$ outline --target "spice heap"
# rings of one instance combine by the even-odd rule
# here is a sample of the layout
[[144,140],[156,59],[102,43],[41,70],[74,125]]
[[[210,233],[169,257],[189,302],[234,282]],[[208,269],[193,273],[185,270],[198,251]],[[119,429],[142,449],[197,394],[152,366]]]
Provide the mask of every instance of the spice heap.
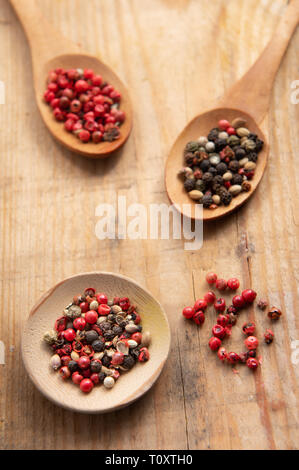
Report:
[[45,101],[51,106],[55,119],[60,122],[64,122],[65,130],[75,135],[84,143],[92,142],[97,143],[104,141],[112,142],[120,137],[120,132],[119,128],[125,120],[125,113],[119,109],[121,94],[115,90],[113,86],[103,81],[102,76],[94,74],[93,70],[89,69],[84,70],[80,69],[75,69],[65,70],[60,68],[49,72],[47,88],[44,94]]
[[95,385],[103,383],[106,388],[111,389],[122,372],[132,369],[137,361],[142,362],[148,361],[150,357],[148,349],[151,340],[149,331],[142,334],[141,317],[136,311],[136,306],[131,305],[128,298],[115,298],[110,302],[105,294],[98,293],[92,288],[87,288],[82,295],[75,296],[72,302],[65,308],[61,317],[56,320],[54,329],[45,333],[44,340],[52,349],[55,353],[50,360],[51,367],[59,372],[63,379],[72,378],[73,383],[79,385],[82,391],[87,393],[91,391]]
[[203,205],[205,209],[215,209],[221,205],[227,206],[231,203],[232,199],[241,193],[250,191],[251,187],[250,181],[254,176],[259,153],[262,149],[264,142],[246,128],[246,120],[237,117],[231,124],[226,120],[220,120],[217,128],[213,128],[208,135],[199,137],[197,141],[189,141],[184,150],[184,161],[186,166],[179,171],[179,175],[184,178],[184,187],[191,199]]
[[[256,326],[254,322],[248,322],[243,325],[242,330],[247,337],[244,343],[248,351],[239,354],[232,352],[227,352],[222,345],[222,341],[232,333],[232,328],[237,322],[238,317],[242,309],[255,301],[257,294],[253,289],[246,289],[239,295],[235,295],[232,299],[232,304],[227,308],[225,298],[217,298],[214,292],[210,291],[205,294],[203,298],[196,301],[193,307],[185,307],[182,313],[185,318],[193,320],[196,324],[200,325],[204,324],[206,311],[209,304],[213,304],[215,310],[218,315],[217,322],[212,329],[212,336],[209,341],[209,346],[212,351],[217,351],[218,358],[231,364],[244,363],[251,369],[257,369],[260,361],[256,358],[259,341],[255,335]],[[206,280],[209,285],[214,285],[219,291],[224,291],[228,288],[231,291],[236,291],[240,285],[238,278],[232,278],[227,281],[223,279],[219,279],[216,273],[207,273]],[[273,306],[268,313],[269,320],[278,320],[282,314],[280,310]],[[264,335],[264,340],[266,344],[272,343],[275,335],[271,329],[267,329]],[[265,300],[258,301],[258,309],[265,310],[269,304]]]

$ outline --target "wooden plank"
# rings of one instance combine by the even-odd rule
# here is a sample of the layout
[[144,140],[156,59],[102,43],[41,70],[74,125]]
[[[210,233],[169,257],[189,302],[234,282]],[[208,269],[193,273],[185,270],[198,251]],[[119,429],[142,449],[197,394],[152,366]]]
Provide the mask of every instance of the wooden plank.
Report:
[[[291,341],[299,339],[298,300],[298,184],[296,157],[299,142],[296,125],[299,117],[299,107],[290,103],[290,83],[298,78],[297,55],[299,32],[295,34],[276,81],[269,118],[264,127],[270,138],[271,150],[269,165],[259,190],[242,210],[226,219],[204,227],[204,247],[198,252],[186,252],[181,240],[98,240],[95,235],[95,209],[102,202],[117,202],[118,195],[126,195],[128,203],[168,203],[163,180],[163,169],[167,154],[178,133],[192,116],[207,106],[247,70],[269,39],[285,4],[285,0],[189,0],[111,0],[107,2],[95,0],[37,0],[48,18],[67,36],[109,63],[129,86],[135,114],[134,133],[125,148],[107,161],[87,161],[61,148],[48,134],[39,118],[31,85],[30,55],[22,30],[6,0],[0,0],[0,40],[2,55],[0,78],[6,85],[6,107],[0,106],[1,136],[0,206],[1,294],[0,339],[6,344],[6,366],[0,366],[0,448],[87,449],[188,449],[291,449],[298,448],[298,366],[291,364]],[[168,314],[173,335],[171,356],[157,384],[146,396],[127,409],[104,416],[79,416],[55,407],[36,391],[25,373],[20,357],[20,336],[26,316],[37,298],[60,279],[72,274],[95,269],[121,272],[144,284],[163,304]],[[273,303],[282,306],[284,317],[275,327],[277,341],[269,348],[262,346],[263,365],[257,375],[239,367],[239,374],[220,364],[208,349],[207,343],[214,320],[212,311],[201,330],[181,318],[181,308],[203,294],[205,287],[204,274],[213,268],[225,277],[237,274],[245,285],[250,284]],[[231,349],[240,348],[242,319],[255,318],[260,335],[268,324],[262,312],[248,311],[240,320],[230,341]]]

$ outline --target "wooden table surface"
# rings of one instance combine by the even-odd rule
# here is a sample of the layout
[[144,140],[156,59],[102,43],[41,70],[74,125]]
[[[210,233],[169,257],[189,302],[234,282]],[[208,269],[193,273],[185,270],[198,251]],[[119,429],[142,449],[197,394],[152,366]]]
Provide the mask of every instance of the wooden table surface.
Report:
[[[299,107],[291,103],[291,83],[299,77],[298,60],[299,30],[295,35],[277,77],[268,119],[265,125],[271,144],[269,165],[259,189],[245,207],[230,217],[204,227],[204,246],[197,252],[185,251],[183,240],[97,240],[95,207],[104,202],[115,203],[119,195],[126,195],[128,203],[168,203],[164,185],[164,164],[172,143],[181,129],[196,113],[205,108],[247,70],[269,40],[287,0],[81,0],[37,0],[44,14],[67,36],[111,65],[129,87],[135,113],[134,131],[125,148],[107,161],[89,161],[65,150],[51,138],[41,121],[34,99],[29,49],[23,32],[7,0],[0,0],[0,78],[6,86],[6,106],[0,106],[1,169],[0,173],[1,301],[0,338],[6,346],[6,365],[0,366],[0,449],[295,449],[299,441],[298,410],[299,365],[291,364],[291,342],[299,338],[298,295],[299,264],[298,133]],[[23,367],[20,352],[20,335],[29,310],[42,293],[63,278],[76,273],[93,270],[115,271],[130,276],[149,289],[166,308],[172,331],[172,349],[167,365],[155,386],[138,402],[120,412],[99,416],[73,414],[53,405],[34,388]],[[262,367],[254,374],[245,367],[238,367],[239,375],[221,364],[206,345],[214,319],[212,311],[201,330],[181,317],[181,309],[203,294],[205,272],[215,270],[224,277],[239,276],[244,287],[250,285],[285,313],[275,326],[276,340],[271,347],[261,346]],[[244,313],[231,338],[231,350],[240,348],[242,322],[249,317]],[[268,324],[265,314],[252,309],[249,316],[256,321],[261,335]]]

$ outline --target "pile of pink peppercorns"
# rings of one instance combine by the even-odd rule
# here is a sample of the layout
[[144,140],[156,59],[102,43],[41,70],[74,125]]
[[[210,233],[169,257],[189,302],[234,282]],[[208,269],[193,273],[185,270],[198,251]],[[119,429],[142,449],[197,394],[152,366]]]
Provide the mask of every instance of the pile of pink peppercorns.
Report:
[[121,94],[111,85],[103,81],[101,76],[95,74],[93,70],[89,69],[72,69],[66,70],[59,68],[49,72],[47,88],[44,94],[44,98],[46,102],[52,108],[55,119],[60,122],[64,122],[65,130],[75,135],[84,143],[92,142],[97,143],[104,141],[112,142],[120,137],[120,132],[119,128],[125,120],[125,113],[119,109]]
[[[211,350],[217,352],[218,358],[231,364],[246,363],[249,368],[254,370],[258,368],[260,361],[256,358],[259,341],[255,335],[256,326],[254,322],[248,322],[243,325],[242,329],[243,333],[247,336],[244,343],[248,351],[238,354],[235,352],[228,352],[222,345],[223,340],[231,335],[232,328],[237,322],[241,309],[251,304],[255,301],[257,294],[253,289],[244,289],[241,294],[235,295],[232,299],[232,304],[228,307],[224,298],[217,298],[214,292],[210,291],[205,294],[203,298],[196,301],[193,307],[185,307],[182,313],[185,318],[193,320],[196,324],[200,325],[204,324],[206,311],[209,304],[213,304],[215,310],[218,315],[217,322],[212,329],[212,336],[209,341],[209,346]],[[206,280],[209,285],[214,285],[220,291],[227,291],[225,290],[236,291],[239,287],[241,282],[236,278],[232,278],[227,281],[224,279],[219,279],[216,273],[207,273]],[[268,317],[272,320],[278,320],[282,313],[277,307],[272,307],[268,312]],[[266,344],[272,343],[274,336],[272,329],[267,329],[264,335],[264,340]],[[268,307],[268,302],[261,299],[258,303],[258,308],[264,310]]]
[[128,297],[116,297],[112,300],[108,300],[107,294],[97,292],[92,288],[87,288],[82,295],[76,295],[71,303],[65,307],[63,314],[55,322],[54,329],[46,332],[43,339],[51,348],[54,354],[50,361],[51,367],[60,374],[64,380],[71,378],[74,384],[78,385],[82,392],[89,393],[96,384],[103,384],[105,388],[111,389],[122,372],[131,370],[137,362],[145,362],[149,360],[150,356],[148,349],[151,339],[149,332],[142,332],[141,319],[136,306],[131,304]]

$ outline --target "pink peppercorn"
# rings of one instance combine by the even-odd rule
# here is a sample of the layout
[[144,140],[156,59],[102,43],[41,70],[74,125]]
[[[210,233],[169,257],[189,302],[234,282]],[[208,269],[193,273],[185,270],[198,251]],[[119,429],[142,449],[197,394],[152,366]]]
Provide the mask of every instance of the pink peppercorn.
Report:
[[223,347],[219,348],[219,349],[217,353],[218,358],[222,361],[224,361],[227,357],[227,353],[225,348]]
[[251,322],[252,323],[245,323],[242,328],[243,332],[248,335],[253,335],[253,334],[255,331],[256,326],[255,323]]
[[220,130],[224,130],[225,131],[230,127],[230,123],[228,121],[223,119],[218,122],[218,127]]
[[90,361],[89,357],[85,356],[81,356],[78,361],[78,367],[79,365],[80,369],[85,370],[89,368],[90,366]]
[[208,284],[215,284],[215,283],[217,279],[217,274],[213,273],[208,273],[206,276],[206,280]]
[[229,352],[227,356],[227,361],[231,364],[235,364],[239,362],[240,360],[240,358],[238,354],[234,352]]
[[106,294],[102,293],[98,293],[97,295],[96,293],[96,300],[97,300],[99,304],[107,304],[108,302],[108,298]]
[[76,335],[75,330],[71,328],[68,329],[63,332],[63,334],[64,338],[68,341],[71,342],[75,339]]
[[59,371],[60,374],[63,379],[63,380],[67,380],[70,376],[71,374],[67,366],[63,366],[65,367],[61,367]]
[[238,309],[243,307],[245,303],[244,299],[241,295],[237,295],[233,297],[232,302],[234,307]]
[[90,324],[95,324],[97,322],[98,316],[97,312],[93,310],[89,310],[91,311],[86,312],[85,317],[86,322]]
[[204,300],[209,304],[211,304],[215,302],[216,298],[216,296],[214,292],[210,291],[208,292],[204,295]]
[[227,286],[228,284],[229,289],[233,290],[237,290],[239,288],[240,284],[239,280],[236,278],[232,278],[227,281]]
[[217,351],[221,345],[221,340],[219,338],[213,337],[211,338],[210,338],[209,342],[209,346],[212,351]]
[[90,132],[86,130],[81,130],[78,135],[80,140],[84,143],[85,143],[89,142],[90,138]]
[[74,372],[72,375],[72,380],[74,384],[79,385],[83,379],[83,376],[77,372]]
[[217,324],[221,325],[222,327],[226,327],[228,325],[229,321],[229,315],[225,314],[226,315],[220,314],[217,318]]

